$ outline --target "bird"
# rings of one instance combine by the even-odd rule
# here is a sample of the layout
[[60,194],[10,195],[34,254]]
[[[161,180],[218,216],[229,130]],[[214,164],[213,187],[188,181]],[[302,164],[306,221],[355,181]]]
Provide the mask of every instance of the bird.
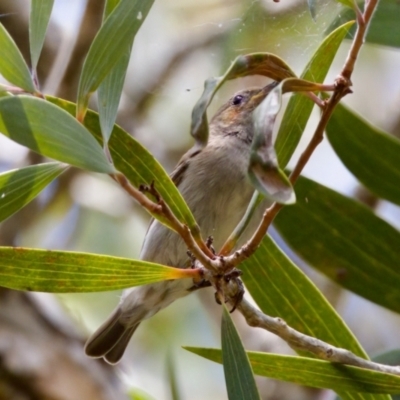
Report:
[[[209,123],[209,138],[206,146],[200,150],[196,145],[183,156],[170,176],[190,208],[199,225],[204,237],[213,237],[213,245],[216,250],[221,247],[244,215],[255,189],[250,182],[247,175],[252,141],[254,133],[252,113],[275,86],[276,81],[263,87],[245,89],[232,96],[216,113]],[[133,334],[142,321],[149,318],[176,300],[194,291],[196,286],[191,279],[181,279],[160,282],[127,289],[123,292],[119,304],[110,316],[89,338],[85,346],[85,352],[89,357],[102,358],[109,364],[115,364],[120,361]],[[156,220],[152,220],[145,237],[139,259],[179,268],[188,268],[191,264],[184,241],[178,234]],[[242,243],[248,240],[261,214],[257,213],[241,238]]]

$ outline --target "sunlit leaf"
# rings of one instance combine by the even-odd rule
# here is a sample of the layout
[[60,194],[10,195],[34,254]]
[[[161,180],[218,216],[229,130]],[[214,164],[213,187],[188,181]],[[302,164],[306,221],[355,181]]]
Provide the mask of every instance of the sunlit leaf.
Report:
[[0,221],[4,220],[23,207],[36,197],[41,191],[68,167],[58,163],[45,163],[5,172],[0,175]]
[[253,116],[254,124],[254,137],[252,142],[249,167],[248,172],[250,180],[258,191],[276,202],[289,204],[295,202],[295,195],[289,180],[284,173],[279,168],[272,138],[276,117],[281,107],[282,85],[275,86],[254,112]]
[[53,6],[54,0],[32,0],[31,5],[31,9],[29,27],[30,49],[32,69],[36,70],[37,63],[39,59],[42,49],[48,24]]
[[0,46],[1,50],[0,65],[0,74],[9,82],[17,87],[21,88],[28,92],[32,93],[36,91],[28,68],[17,46],[2,24],[0,22]]
[[[400,376],[349,366],[332,363],[326,361],[300,357],[254,352],[247,352],[247,354],[255,374],[271,378],[290,382],[317,388],[325,388],[337,391],[342,391],[368,393],[400,393]],[[218,349],[205,348],[185,347],[185,349],[215,362],[222,363],[223,352]],[[353,398],[361,398],[356,396]]]
[[343,105],[339,104],[335,109],[326,129],[327,135],[330,142],[336,153],[345,165],[362,183],[378,196],[400,205],[400,141],[396,138],[374,127],[362,118]]
[[260,397],[249,361],[239,335],[225,306],[223,308],[221,331],[222,357],[226,384],[229,400],[256,399],[260,400]]
[[[129,62],[132,44],[131,42],[127,47],[125,53],[120,58],[115,66],[111,70],[98,87],[98,108],[99,112],[101,129],[104,143],[108,143],[116,118],[121,95],[125,78],[126,72]],[[104,20],[112,12],[119,1],[113,0],[109,0],[106,4],[104,16]]]
[[[382,0],[378,2],[377,7],[372,19],[366,35],[366,42],[374,44],[395,47],[400,47],[400,24],[398,23],[400,19],[400,5],[397,0]],[[337,26],[351,19],[354,19],[354,10],[346,9],[338,15],[338,16],[327,31],[329,32]],[[347,38],[351,39],[354,37],[355,27],[348,33]]]
[[205,88],[202,95],[194,107],[192,114],[191,133],[200,147],[204,147],[208,140],[208,131],[207,108],[216,92],[225,81],[241,77],[252,75],[263,75],[278,81],[291,77],[295,77],[294,73],[284,61],[275,55],[268,53],[255,53],[237,57],[224,75],[220,77],[208,79],[205,83]]
[[376,303],[400,313],[400,271],[398,267],[400,258],[400,233],[386,222],[374,215],[371,210],[359,203],[336,192],[305,178],[300,178],[296,184],[297,204],[282,210],[275,220],[275,225],[292,249],[310,264],[344,287]]
[[65,111],[48,102],[38,98],[25,96],[7,97],[0,99],[0,132],[16,142],[29,148],[38,153],[86,170],[105,173],[112,173],[116,171],[108,161],[101,147],[84,126]]
[[130,47],[136,34],[149,12],[154,0],[121,0],[102,26],[93,41],[83,66],[78,89],[77,112],[78,119],[82,121],[86,112],[89,98],[92,93],[98,88],[100,84]]
[[[299,142],[312,111],[314,104],[310,99],[302,95],[293,95],[290,100],[284,114],[280,128],[275,143],[275,147],[278,157],[278,161],[281,168],[285,167],[289,161]],[[301,78],[308,81],[323,82],[339,47],[343,39],[354,22],[353,20],[341,26],[334,31],[327,37],[323,41],[308,63],[303,72]]]
[[[190,210],[179,191],[163,168],[155,158],[136,140],[119,126],[115,125],[109,143],[109,149],[113,159],[116,169],[120,171],[128,178],[132,185],[137,188],[141,185],[149,185],[153,182],[156,189],[180,221],[188,225],[194,235],[199,234],[199,229],[195,220]],[[101,141],[101,133],[98,114],[92,111],[88,111],[84,123],[86,127],[94,136],[97,140]],[[48,100],[62,108],[72,115],[74,115],[76,110],[76,105],[67,101],[48,96]],[[168,225],[168,221],[160,220]],[[154,218],[160,218],[157,214]]]
[[22,248],[0,247],[0,285],[11,289],[55,293],[67,293],[109,291],[147,284],[164,280],[190,277],[191,270],[183,270],[143,261],[84,253],[45,250]]

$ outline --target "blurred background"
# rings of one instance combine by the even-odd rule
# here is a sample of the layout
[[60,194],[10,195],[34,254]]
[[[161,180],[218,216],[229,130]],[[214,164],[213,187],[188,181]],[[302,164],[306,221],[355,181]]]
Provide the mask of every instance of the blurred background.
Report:
[[[113,368],[100,361],[87,359],[82,352],[85,339],[108,315],[118,302],[120,292],[68,295],[26,294],[0,289],[0,399],[173,399],[170,383],[174,374],[181,399],[227,399],[222,367],[182,350],[181,345],[220,347],[220,307],[215,303],[212,291],[206,290],[177,302],[139,327],[121,364]],[[260,51],[278,54],[299,75],[319,44],[332,21],[342,10],[342,6],[334,1],[317,1],[315,22],[305,1],[293,0],[275,3],[270,0],[165,0],[156,1],[135,40],[117,122],[148,148],[169,172],[192,143],[189,131],[191,110],[202,92],[205,79],[222,74],[237,55]],[[137,258],[150,217],[107,177],[80,171],[72,168],[51,185],[33,202],[0,225],[0,245],[70,250]],[[100,25],[104,5],[102,0],[56,0],[38,71],[42,92],[75,101],[78,81],[83,60]],[[361,53],[353,79],[354,93],[344,101],[379,127],[400,136],[400,51],[367,44]],[[370,355],[400,346],[400,317],[338,287],[292,255],[299,266],[308,273],[343,317]],[[400,228],[400,212],[397,206],[376,199],[363,189],[335,156],[328,142],[324,140],[305,169],[305,175],[345,194],[362,200],[393,225]],[[29,0],[0,0],[0,20],[17,43],[29,63],[28,25],[30,5]],[[334,399],[334,393],[303,388],[262,378],[258,380],[263,399]],[[247,349],[291,353],[286,345],[274,335],[246,327],[239,314],[234,316]],[[39,162],[42,158],[0,135],[0,172]],[[266,84],[265,78],[251,77],[227,83],[218,93],[209,111],[209,116],[236,91],[245,87]],[[326,82],[332,82],[339,72],[351,44],[348,40],[341,46]],[[296,160],[318,121],[318,112],[314,112],[291,166]],[[96,110],[96,99],[90,106]]]

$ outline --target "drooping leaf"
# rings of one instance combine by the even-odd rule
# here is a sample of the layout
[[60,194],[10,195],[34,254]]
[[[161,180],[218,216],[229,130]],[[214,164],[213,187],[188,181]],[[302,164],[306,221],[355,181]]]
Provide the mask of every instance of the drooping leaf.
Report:
[[53,6],[54,0],[32,0],[31,5],[29,28],[30,50],[31,58],[32,70],[36,70],[37,65],[42,49],[51,13]]
[[135,36],[149,12],[154,0],[121,0],[103,24],[92,43],[84,63],[81,75],[78,89],[77,112],[78,119],[82,121],[86,112],[90,95],[98,88],[100,84],[130,47]]
[[260,398],[250,363],[238,333],[228,312],[225,306],[223,308],[221,330],[222,357],[226,384],[229,400],[240,400],[244,399],[253,400],[251,399],[259,400]]
[[0,99],[0,132],[16,142],[38,153],[75,166],[87,170],[104,173],[112,173],[116,171],[108,161],[101,147],[84,126],[65,111],[48,102],[38,98],[25,96],[7,97]]
[[190,272],[195,270],[183,270],[143,261],[85,253],[6,247],[0,247],[0,286],[18,290],[58,293],[68,293],[109,291],[147,284],[164,280],[190,277]]
[[400,233],[389,224],[373,214],[371,210],[358,202],[305,178],[300,178],[296,184],[296,192],[298,200],[294,206],[285,208],[275,219],[275,225],[280,233],[291,247],[295,251],[312,266],[317,269],[342,286],[376,303],[400,313],[400,293],[398,289],[400,284],[400,271],[398,267],[400,258]]
[[[109,149],[116,169],[120,171],[128,178],[132,185],[137,188],[141,185],[149,185],[153,182],[156,189],[166,203],[171,209],[180,221],[186,224],[190,228],[193,235],[200,235],[199,228],[190,210],[179,191],[163,168],[153,156],[137,141],[120,127],[115,124],[109,143]],[[84,124],[97,140],[101,142],[101,133],[98,114],[92,111],[88,111]],[[62,108],[72,115],[74,115],[76,110],[76,105],[67,101],[48,96],[48,100]],[[153,217],[159,218],[158,214]],[[160,220],[167,224],[167,221]]]
[[336,153],[345,165],[362,183],[378,196],[400,205],[400,141],[396,138],[386,133],[371,125],[361,117],[343,105],[339,104],[335,109],[326,129],[327,135],[330,142]]
[[326,299],[309,278],[284,254],[270,237],[266,235],[259,248],[251,257],[239,265],[243,273],[242,279],[247,289],[262,311],[268,315],[281,317],[293,328],[305,334],[316,337],[333,345],[346,348],[360,356],[366,356],[366,354],[343,321]]
[[[321,360],[299,357],[265,353],[253,352],[247,352],[251,364],[255,374],[271,378],[295,383],[318,388],[325,388],[337,391],[344,391],[351,392],[355,394],[353,398],[360,398],[355,393],[400,393],[400,376],[364,369],[357,367],[342,365]],[[215,362],[222,363],[223,354],[220,349],[187,347],[185,349]]]
[[45,187],[64,171],[69,167],[58,163],[45,163],[5,172],[0,175],[0,221],[4,220],[23,207],[36,197]]
[[35,92],[35,87],[28,68],[17,46],[2,24],[0,22],[0,46],[2,55],[0,58],[0,74],[9,82],[17,87],[21,88],[28,92],[32,93]]
[[[107,144],[113,128],[116,118],[121,95],[125,78],[126,72],[129,62],[132,44],[131,42],[126,48],[126,52],[122,55],[117,63],[111,70],[98,87],[98,105],[102,135],[104,144]],[[104,20],[109,16],[119,2],[120,1],[110,0],[106,2],[104,16]]]
[[210,78],[205,83],[205,88],[202,95],[195,105],[192,113],[191,134],[196,140],[199,147],[204,147],[208,140],[208,123],[206,111],[208,106],[211,102],[216,92],[225,81],[241,77],[252,75],[263,75],[278,81],[291,77],[295,77],[294,73],[284,61],[275,55],[268,53],[255,53],[244,55],[237,57],[223,76],[216,78]]
[[[366,41],[367,43],[400,48],[400,26],[398,22],[400,19],[400,4],[395,0],[381,0],[378,4],[370,24],[366,37]],[[338,16],[328,29],[327,33],[339,25],[354,18],[354,11],[350,9],[346,9],[338,15]],[[355,27],[350,30],[347,36],[348,40],[354,38]]]
[[[299,142],[312,111],[314,104],[310,99],[302,95],[297,94],[292,96],[285,111],[278,133],[275,144],[275,147],[279,164],[283,169],[289,161]],[[302,73],[301,78],[308,81],[323,82],[327,74],[339,47],[343,39],[354,22],[353,20],[339,27],[328,36],[323,41],[312,57]]]
[[252,183],[258,191],[274,201],[286,204],[292,204],[295,200],[295,195],[291,184],[285,174],[279,168],[272,138],[276,117],[281,107],[282,85],[275,86],[254,112],[253,116],[254,124],[254,137],[252,142],[249,167],[248,171],[249,177]]

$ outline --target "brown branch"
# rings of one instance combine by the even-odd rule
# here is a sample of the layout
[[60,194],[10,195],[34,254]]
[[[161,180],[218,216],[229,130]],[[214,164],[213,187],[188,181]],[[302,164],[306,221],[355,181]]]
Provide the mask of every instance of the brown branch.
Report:
[[157,198],[157,204],[151,200],[142,192],[144,188],[140,191],[131,185],[126,177],[121,173],[111,174],[110,176],[133,198],[142,206],[152,214],[164,218],[169,222],[169,226],[181,236],[190,251],[194,256],[203,266],[209,270],[216,272],[218,271],[219,265],[218,260],[213,260],[215,257],[203,242],[203,248],[207,249],[206,254],[195,239],[190,230],[186,225],[181,223],[160,196],[156,193],[154,188],[148,190]]

